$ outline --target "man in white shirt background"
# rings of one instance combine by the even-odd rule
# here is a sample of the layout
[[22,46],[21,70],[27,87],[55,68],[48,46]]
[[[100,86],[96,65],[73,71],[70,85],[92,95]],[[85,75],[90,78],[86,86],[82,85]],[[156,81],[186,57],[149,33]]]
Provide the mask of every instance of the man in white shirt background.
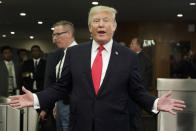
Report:
[[12,51],[11,47],[7,46],[5,46],[1,48],[1,54],[3,59],[1,60],[0,61],[0,92],[0,96],[9,97],[7,96],[16,94],[16,89],[19,88],[20,88],[20,77],[21,69],[20,64],[13,60]]

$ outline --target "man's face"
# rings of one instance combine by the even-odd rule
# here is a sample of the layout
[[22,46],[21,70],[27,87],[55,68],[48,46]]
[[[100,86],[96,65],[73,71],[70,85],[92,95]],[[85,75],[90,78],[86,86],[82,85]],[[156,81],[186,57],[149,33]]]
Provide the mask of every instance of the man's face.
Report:
[[59,26],[54,27],[52,38],[53,42],[54,43],[56,44],[58,48],[64,48],[64,49],[68,47],[70,42],[70,38],[72,38],[71,32],[69,28],[66,26],[59,25]]
[[41,56],[41,52],[39,48],[35,47],[33,49],[32,47],[31,53],[33,58],[36,59],[40,58]]
[[137,39],[133,39],[131,42],[130,46],[129,46],[131,50],[134,50],[132,51],[137,52],[139,47],[137,44]]
[[7,61],[13,60],[12,59],[12,53],[10,49],[5,49],[2,53],[3,59]]
[[92,16],[92,20],[89,26],[89,29],[91,33],[94,40],[98,43],[103,45],[104,44],[105,44],[111,40],[116,29],[116,25],[113,19],[112,20],[112,15],[110,13],[103,11],[104,12],[99,12],[95,14]]
[[23,58],[27,57],[27,53],[25,51],[21,51],[19,54],[19,56],[21,59],[25,59]]

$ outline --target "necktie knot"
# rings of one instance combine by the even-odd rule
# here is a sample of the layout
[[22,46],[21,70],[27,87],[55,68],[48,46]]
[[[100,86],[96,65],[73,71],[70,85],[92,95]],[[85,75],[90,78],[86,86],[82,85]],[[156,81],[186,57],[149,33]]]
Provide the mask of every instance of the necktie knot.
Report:
[[37,60],[35,60],[34,64],[36,67],[37,63]]
[[104,49],[103,45],[100,45],[98,48],[99,52],[102,52]]

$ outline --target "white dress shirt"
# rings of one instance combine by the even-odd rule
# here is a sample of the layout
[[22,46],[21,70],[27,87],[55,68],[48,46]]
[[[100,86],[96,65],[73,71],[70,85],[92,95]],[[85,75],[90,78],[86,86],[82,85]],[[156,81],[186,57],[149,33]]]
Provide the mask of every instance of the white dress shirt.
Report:
[[[109,42],[103,45],[104,49],[102,52],[102,56],[103,56],[105,57],[102,57],[103,63],[103,65],[102,72],[100,85],[101,85],[105,76],[106,71],[108,66],[111,54],[112,47],[113,43],[113,39],[112,38]],[[91,69],[93,64],[93,63],[96,56],[99,50],[98,49],[99,45],[100,46],[94,39],[92,43],[91,56]],[[153,105],[152,112],[157,113],[158,113],[157,107],[158,99],[156,99]],[[35,103],[35,98],[34,96],[34,101]],[[34,108],[36,104],[34,103]],[[36,101],[38,101],[38,98],[36,98],[37,99]]]
[[37,60],[37,66],[39,64],[40,58],[36,59],[33,58],[34,65],[35,67],[35,63]]
[[[110,58],[112,48],[113,40],[112,38],[109,42],[103,45],[104,49],[102,52],[102,56],[105,56],[103,57],[102,58],[103,65],[102,68],[102,72],[100,84],[100,87],[102,83],[105,76],[105,75],[108,65]],[[91,68],[92,68],[93,63],[98,52],[99,52],[98,47],[100,46],[97,42],[93,40],[92,44],[91,55]]]
[[[12,70],[11,68],[12,72],[13,78],[12,76],[13,80],[13,88],[16,88],[17,87],[16,82],[16,78],[15,71],[14,64],[12,60],[10,61],[8,61],[4,60],[5,64],[7,68],[8,71],[9,69],[9,65],[10,63]],[[9,86],[8,88],[10,88]]]
[[[62,68],[63,68],[63,64],[65,59],[67,48],[64,50],[64,55],[62,59],[60,60],[56,66],[56,79],[58,76],[57,77],[58,73],[60,74],[58,75],[61,76]],[[67,47],[71,47],[76,45],[78,44],[74,41],[73,40],[72,44],[71,44]],[[60,67],[59,68],[59,66],[60,66]]]

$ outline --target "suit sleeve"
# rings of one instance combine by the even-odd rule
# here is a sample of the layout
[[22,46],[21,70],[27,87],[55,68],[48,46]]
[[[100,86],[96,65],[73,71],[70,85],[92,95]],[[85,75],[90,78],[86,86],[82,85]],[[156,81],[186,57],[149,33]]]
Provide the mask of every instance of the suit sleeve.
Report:
[[63,67],[62,74],[61,78],[55,83],[54,84],[49,86],[49,88],[47,88],[43,91],[38,93],[37,94],[39,101],[41,109],[51,109],[56,101],[60,99],[62,99],[70,93],[72,85],[72,79],[70,63],[70,59],[71,55],[70,54],[70,50],[67,50],[67,52],[65,60]]
[[133,57],[132,58],[132,64],[131,64],[132,66],[130,71],[129,84],[129,93],[130,95],[133,99],[135,101],[142,107],[146,110],[146,111],[151,112],[152,110],[153,105],[156,98],[156,97],[153,96],[146,90],[141,82],[142,80],[141,74],[139,66],[139,61],[137,56]]
[[44,85],[44,89],[48,87],[57,81],[56,80],[55,74],[56,76],[55,71],[55,67],[54,62],[55,56],[54,58],[53,54],[49,54],[47,58],[46,65],[45,74]]

